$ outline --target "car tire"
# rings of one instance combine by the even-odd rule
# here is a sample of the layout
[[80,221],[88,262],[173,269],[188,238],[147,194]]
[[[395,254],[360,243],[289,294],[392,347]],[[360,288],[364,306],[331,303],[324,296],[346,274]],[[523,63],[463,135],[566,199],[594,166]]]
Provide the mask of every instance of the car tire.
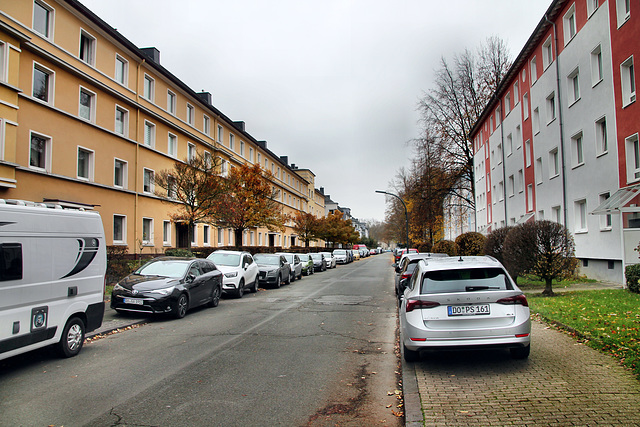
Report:
[[244,294],[244,279],[241,279],[239,283],[238,287],[235,292],[235,297],[238,298],[242,298],[242,297]]
[[217,307],[219,304],[220,299],[222,291],[220,286],[215,286],[212,292],[211,300],[208,304],[209,307],[214,308],[212,307]]
[[286,285],[288,285],[292,282],[291,278],[291,274],[289,273],[287,277],[287,280],[285,282]]
[[410,350],[403,345],[403,349],[404,357],[405,361],[410,363],[417,362],[420,360],[420,355],[419,351]]
[[253,283],[254,284],[250,287],[250,291],[253,293],[257,293],[258,291],[258,282],[257,278],[256,278]]
[[529,357],[530,353],[530,345],[528,345],[525,347],[510,348],[511,357],[514,359],[526,359]]
[[302,279],[302,271],[301,271],[298,277],[298,280]]
[[294,282],[296,279],[295,272],[292,278],[291,275],[291,271],[289,275],[290,279],[290,282]]
[[77,355],[82,348],[85,336],[85,325],[81,318],[75,317],[69,319],[63,330],[61,338],[58,344],[58,350],[62,357],[72,357]]
[[178,298],[175,305],[173,314],[175,318],[179,319],[184,318],[188,309],[188,298],[186,294],[182,293]]
[[275,288],[280,288],[282,282],[281,275],[279,274],[276,281],[275,286]]

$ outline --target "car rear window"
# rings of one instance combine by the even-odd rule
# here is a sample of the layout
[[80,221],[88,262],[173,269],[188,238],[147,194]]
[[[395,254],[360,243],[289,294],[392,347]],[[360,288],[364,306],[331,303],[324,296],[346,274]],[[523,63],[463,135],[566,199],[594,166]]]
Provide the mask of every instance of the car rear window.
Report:
[[488,291],[499,290],[509,290],[513,289],[505,271],[499,268],[470,268],[468,269],[457,269],[434,271],[427,272],[423,275],[421,287],[421,293],[439,293],[462,292]]

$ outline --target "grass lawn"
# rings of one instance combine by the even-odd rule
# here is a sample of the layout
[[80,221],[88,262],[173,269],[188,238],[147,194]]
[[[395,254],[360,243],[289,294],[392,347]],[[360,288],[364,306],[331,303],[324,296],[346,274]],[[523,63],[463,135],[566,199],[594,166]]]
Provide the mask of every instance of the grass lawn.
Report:
[[617,358],[635,374],[640,380],[640,294],[636,294],[620,289],[605,289],[604,290],[572,291],[560,293],[553,297],[544,297],[539,294],[528,294],[527,296],[532,314],[537,313],[545,320],[553,322],[558,322],[569,327],[576,336],[591,347],[612,355]]

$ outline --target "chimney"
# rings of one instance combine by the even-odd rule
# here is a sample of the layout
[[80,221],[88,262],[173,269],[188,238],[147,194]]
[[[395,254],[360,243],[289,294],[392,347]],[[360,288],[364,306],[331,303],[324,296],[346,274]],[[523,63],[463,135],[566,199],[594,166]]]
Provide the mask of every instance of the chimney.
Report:
[[243,132],[245,131],[245,122],[243,121],[234,121],[233,124],[234,127],[239,130]]
[[204,103],[208,105],[212,105],[212,94],[209,92],[203,91],[196,94],[199,99]]
[[160,65],[160,54],[159,50],[154,47],[149,47],[147,48],[141,48],[139,49],[142,54],[150,60],[155,63],[159,65]]
[[288,156],[280,156],[280,158],[281,162],[282,162],[286,165],[288,165]]
[[319,192],[320,190],[320,193],[324,195],[324,187],[320,187]]
[[291,166],[291,168],[295,170],[296,169],[297,169],[296,165],[292,163]]
[[259,147],[264,148],[262,149],[266,149],[267,145],[267,141],[256,141]]

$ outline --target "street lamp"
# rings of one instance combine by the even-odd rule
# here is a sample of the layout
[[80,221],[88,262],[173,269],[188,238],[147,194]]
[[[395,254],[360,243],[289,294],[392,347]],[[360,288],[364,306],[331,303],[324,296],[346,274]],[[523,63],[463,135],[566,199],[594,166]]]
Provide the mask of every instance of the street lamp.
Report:
[[408,211],[405,203],[402,199],[402,198],[395,194],[384,191],[379,190],[375,190],[376,193],[378,193],[387,195],[392,196],[396,198],[401,202],[403,206],[405,211],[406,227],[406,247],[408,251],[410,245],[409,238],[409,228]]

